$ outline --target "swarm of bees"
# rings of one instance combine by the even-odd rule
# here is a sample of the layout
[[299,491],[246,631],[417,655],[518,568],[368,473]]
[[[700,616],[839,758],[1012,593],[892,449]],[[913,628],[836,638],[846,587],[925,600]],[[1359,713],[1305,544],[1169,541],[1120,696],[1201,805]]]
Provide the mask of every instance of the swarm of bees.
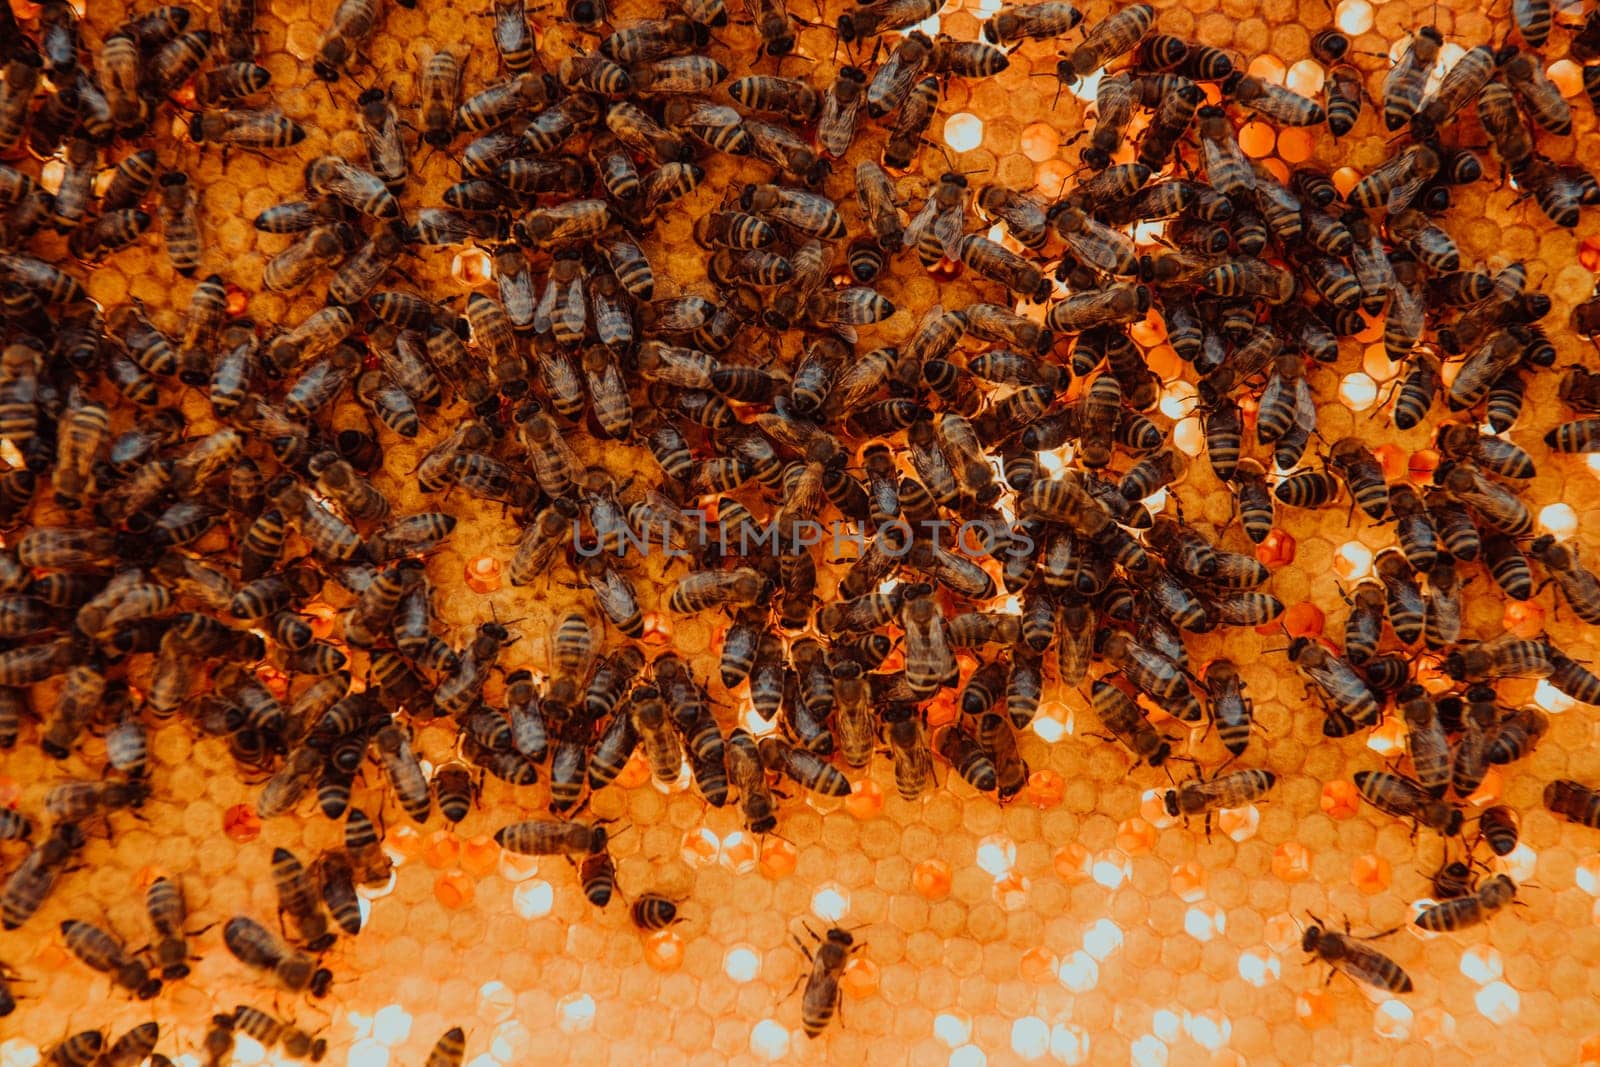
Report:
[[[1526,264],[1469,265],[1448,231],[1453,191],[1499,169],[1551,224],[1572,229],[1600,193],[1593,174],[1539,152],[1573,123],[1545,70],[1550,4],[1512,4],[1515,44],[1471,46],[1433,83],[1444,35],[1422,26],[1383,76],[1379,111],[1393,154],[1346,187],[1318,164],[1274,169],[1240,147],[1245,121],[1350,134],[1367,104],[1362,54],[1336,29],[1313,41],[1328,78],[1320,101],[1246,73],[1246,58],[1163,33],[1150,4],[1090,14],[1060,0],[1001,7],[970,42],[925,27],[939,0],[853,3],[826,26],[847,55],[795,72],[801,21],[779,0],[752,0],[757,72],[725,43],[747,33],[720,0],[678,0],[657,18],[622,18],[594,0],[543,13],[492,0],[497,69],[475,81],[465,55],[432,49],[405,100],[365,58],[387,15],[380,0],[339,0],[310,69],[363,150],[288,160],[309,130],[270,106],[252,2],[160,7],[101,32],[62,0],[44,0],[31,21],[0,5],[0,521],[0,748],[37,744],[55,762],[104,737],[106,773],[53,784],[42,817],[0,810],[0,841],[27,842],[0,887],[5,928],[26,925],[72,874],[89,834],[113,833],[166,790],[149,731],[175,719],[226,746],[267,820],[317,814],[342,823],[342,846],[313,857],[271,853],[278,918],[219,917],[221,948],[277,991],[322,998],[340,977],[323,953],[364,926],[357,890],[391,877],[380,823],[352,802],[365,789],[415,824],[463,821],[495,778],[527,813],[493,835],[511,853],[569,857],[596,908],[619,895],[609,827],[585,808],[638,757],[663,788],[688,778],[710,806],[735,805],[751,835],[782,833],[782,787],[838,798],[880,753],[907,802],[939,788],[939,765],[1005,804],[1031,780],[1018,743],[1048,693],[1069,691],[1134,760],[1165,772],[1188,742],[1170,724],[1214,727],[1231,763],[1269,758],[1237,663],[1191,663],[1186,635],[1275,624],[1285,612],[1254,552],[1297,509],[1348,507],[1395,533],[1347,598],[1342,642],[1293,633],[1286,653],[1328,738],[1359,737],[1391,712],[1405,724],[1405,763],[1354,776],[1372,807],[1445,839],[1445,861],[1415,925],[1436,932],[1488,922],[1518,891],[1489,861],[1518,847],[1515,811],[1463,809],[1490,769],[1526,758],[1550,727],[1538,706],[1502,707],[1497,682],[1536,677],[1577,702],[1600,705],[1600,678],[1544,636],[1468,634],[1464,587],[1529,600],[1539,568],[1577,619],[1600,624],[1600,583],[1572,544],[1539,535],[1523,489],[1535,459],[1504,436],[1557,351]],[[1009,188],[929,140],[952,82],[996,77],[1019,47],[1057,52],[1054,79],[1092,99],[1087,126],[1062,132],[1082,166],[1062,189]],[[581,610],[449,631],[435,613],[436,559],[463,519],[462,499],[492,505],[512,589],[584,589]],[[1389,474],[1363,434],[1323,440],[1312,374],[1348,363],[1371,324],[1401,375],[1386,415],[1399,431],[1432,424],[1439,462],[1423,488]],[[203,272],[221,259],[181,157],[213,149],[293,168],[304,194],[253,217],[275,249],[258,278]],[[133,998],[158,998],[201,950],[176,872],[148,887],[149,930],[132,937],[79,917],[59,924],[67,950]],[[155,230],[188,299],[182,316],[90,299],[93,272]],[[1184,821],[1272,798],[1277,772],[1219,765],[1163,792],[1166,813]],[[243,1005],[210,1021],[204,1062],[227,1063],[236,1033],[316,1062],[327,1042],[279,1016]],[[1412,979],[1368,941],[1312,919],[1304,950],[1362,983],[1405,994]],[[858,939],[838,926],[806,945],[805,1033],[825,1031]],[[1180,448],[1141,342],[1154,323],[1186,368],[1204,440]],[[1544,435],[1554,452],[1600,452],[1600,386],[1589,369],[1561,371],[1560,397],[1574,415]],[[1244,551],[1186,520],[1174,493],[1201,457],[1233,499]],[[154,1022],[112,1043],[88,1030],[55,1046],[53,1064],[138,1063],[154,1051]],[[672,615],[723,618],[714,668],[649,640]],[[488,266],[465,299],[420,285],[416,262],[474,252]],[[964,275],[982,301],[896,307],[896,278]],[[701,276],[657,275],[666,229],[688,213]],[[1552,813],[1600,828],[1600,793],[1565,779],[1545,791]],[[1600,13],[1570,36],[1592,103],[1600,105]],[[640,886],[628,915],[645,932],[676,923],[680,901]],[[247,299],[258,291],[323,299],[285,322],[254,322]],[[412,729],[428,722],[455,730],[454,756],[426,766]],[[548,632],[549,663],[525,663],[517,647],[531,629]],[[461,1064],[465,1035],[441,1037],[427,1064]],[[1574,312],[1577,332],[1600,333],[1600,303]],[[593,462],[602,449],[638,455],[637,471]],[[389,447],[417,448],[415,470],[395,470]]]

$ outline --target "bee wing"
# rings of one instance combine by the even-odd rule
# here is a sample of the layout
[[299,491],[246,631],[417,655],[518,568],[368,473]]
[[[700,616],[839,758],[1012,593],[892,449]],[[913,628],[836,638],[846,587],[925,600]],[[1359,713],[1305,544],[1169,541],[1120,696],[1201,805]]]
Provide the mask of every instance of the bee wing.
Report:
[[548,333],[551,329],[553,316],[555,312],[559,293],[558,284],[552,276],[547,280],[545,288],[534,314],[533,326],[536,332],[542,334]]
[[1397,284],[1390,290],[1391,298],[1389,312],[1404,328],[1408,337],[1420,338],[1424,323],[1424,309],[1422,303],[1409,287]]
[[937,216],[932,225],[934,234],[938,239],[946,257],[953,261],[959,261],[961,240],[964,235],[964,208],[959,202],[955,207]]
[[568,286],[565,298],[560,309],[562,324],[573,334],[582,334],[586,323],[586,303],[584,299],[583,280],[580,276],[574,278]]
[[1386,200],[1386,209],[1391,215],[1405,210],[1416,196],[1427,183],[1428,177],[1420,175],[1415,175],[1402,182],[1397,184],[1390,190]]
[[923,232],[933,225],[938,216],[939,211],[936,197],[930,194],[923,206],[905,229],[902,243],[904,248],[912,248],[916,246]]

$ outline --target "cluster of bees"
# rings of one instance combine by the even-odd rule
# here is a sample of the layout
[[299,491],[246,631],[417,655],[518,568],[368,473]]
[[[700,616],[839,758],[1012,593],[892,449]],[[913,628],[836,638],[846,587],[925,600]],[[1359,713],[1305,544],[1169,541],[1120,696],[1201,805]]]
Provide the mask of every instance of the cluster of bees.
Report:
[[[1525,266],[1470,267],[1444,227],[1454,187],[1483,178],[1476,120],[1505,173],[1559,227],[1600,199],[1594,176],[1538,154],[1538,132],[1569,133],[1569,106],[1543,73],[1551,5],[1513,3],[1516,45],[1471,47],[1428,89],[1444,38],[1423,26],[1382,80],[1381,123],[1400,137],[1391,156],[1345,191],[1311,165],[1281,179],[1238,146],[1241,121],[1351,132],[1367,97],[1350,39],[1331,29],[1315,38],[1327,95],[1319,102],[1244,72],[1237,56],[1157,32],[1155,8],[1139,3],[1091,20],[1062,0],[1000,8],[975,42],[920,31],[939,0],[878,0],[843,11],[833,28],[852,59],[828,79],[781,74],[800,21],[773,0],[751,10],[769,73],[734,76],[717,55],[733,25],[722,0],[683,0],[664,18],[614,21],[601,2],[571,0],[561,18],[584,47],[562,57],[543,49],[521,0],[492,3],[502,77],[467,87],[461,57],[441,48],[424,62],[413,101],[368,88],[355,102],[362,157],[318,156],[303,167],[304,198],[261,211],[255,227],[287,240],[258,278],[201,277],[174,332],[136,303],[100,307],[79,276],[157,229],[173,271],[192,279],[209,260],[199,198],[164,131],[230,152],[272,153],[302,142],[306,129],[265,105],[252,0],[224,0],[209,26],[194,8],[159,7],[92,41],[67,2],[46,0],[27,24],[0,6],[0,283],[0,432],[13,462],[0,476],[0,747],[33,742],[56,761],[103,734],[107,773],[50,788],[43,833],[25,813],[0,810],[0,839],[31,842],[0,888],[6,929],[27,924],[70,870],[85,841],[162,791],[148,730],[177,716],[262,778],[260,817],[292,817],[311,794],[345,841],[307,865],[286,848],[272,855],[284,936],[245,914],[222,923],[227,952],[288,992],[325,996],[334,977],[320,953],[363,925],[356,889],[390,877],[380,831],[351,797],[365,775],[413,821],[465,819],[487,775],[548,810],[495,833],[507,851],[575,857],[587,898],[603,908],[617,891],[606,826],[581,814],[638,751],[663,786],[689,773],[708,804],[736,803],[753,835],[780,827],[777,778],[837,798],[884,747],[907,801],[936,787],[936,756],[974,788],[1010,800],[1030,779],[1016,742],[1049,687],[1088,688],[1091,713],[1139,762],[1162,768],[1174,749],[1148,711],[1215,728],[1232,761],[1251,754],[1253,704],[1232,661],[1191,667],[1184,634],[1273,623],[1283,612],[1256,557],[1224,550],[1158,500],[1191,466],[1154,412],[1163,388],[1129,329],[1154,317],[1196,381],[1206,463],[1233,494],[1243,533],[1260,545],[1287,509],[1336,506],[1342,495],[1397,536],[1349,598],[1342,648],[1301,635],[1287,649],[1334,738],[1373,728],[1391,700],[1405,723],[1409,769],[1360,772],[1359,793],[1381,810],[1464,843],[1462,806],[1492,767],[1525,757],[1549,726],[1537,707],[1501,708],[1495,682],[1537,676],[1578,701],[1600,705],[1600,679],[1544,638],[1464,639],[1461,567],[1480,561],[1507,598],[1530,599],[1538,564],[1579,619],[1600,624],[1600,584],[1568,545],[1540,536],[1516,486],[1535,466],[1503,433],[1519,418],[1527,379],[1557,361]],[[972,181],[959,162],[906,201],[950,80],[993,77],[1024,47],[1057,47],[1062,86],[1097,77],[1076,182],[1054,194]],[[515,625],[492,619],[459,636],[437,623],[428,560],[455,532],[450,495],[494,503],[521,531],[507,561],[513,587],[570,575],[593,605],[555,620],[547,669],[514,668]],[[1319,449],[1311,366],[1335,364],[1372,318],[1402,375],[1390,417],[1408,430],[1443,408],[1433,485],[1392,484],[1359,436]],[[60,932],[75,957],[142,999],[187,975],[191,932],[179,882],[150,885],[151,949],[74,918]],[[1479,877],[1478,844],[1503,857],[1517,845],[1516,813],[1491,807],[1415,922],[1428,931],[1482,923],[1517,895],[1506,874]],[[646,615],[726,613],[716,679],[779,729],[761,738],[719,716],[706,673],[671,650],[646,658]],[[340,0],[311,65],[330,90],[368,72],[362,53],[384,19],[379,0]],[[869,348],[896,306],[876,287],[904,273],[962,273],[987,296],[962,308],[915,307],[909,334]],[[1172,817],[1204,817],[1267,797],[1273,772],[1223,767],[1164,793]],[[315,1061],[326,1045],[286,1020],[244,1005],[212,1020],[205,1062],[227,1063],[235,1032]],[[1316,922],[1303,947],[1354,978],[1399,994],[1412,980],[1369,942]],[[856,938],[836,926],[806,946],[805,1032],[825,1030]],[[408,256],[484,248],[493,279],[456,301],[403,282]],[[657,224],[720,182],[692,229],[706,276],[656,287]],[[1574,367],[1560,392],[1577,416],[1544,437],[1560,453],[1600,448],[1600,380]],[[112,1043],[88,1030],[55,1047],[52,1064],[136,1064],[155,1049],[154,1022]],[[290,324],[255,323],[229,288],[325,292],[326,305]],[[448,411],[399,502],[381,490],[386,440],[415,438]],[[1600,793],[1558,780],[1544,798],[1557,815],[1600,828]],[[453,722],[459,756],[426,772],[410,727]],[[688,566],[658,597],[638,585],[651,536]],[[586,466],[583,455],[605,441],[649,456],[647,473]],[[814,535],[824,521],[855,531],[858,553],[825,566]],[[454,168],[440,205],[416,206],[410,195],[421,167]],[[642,930],[672,924],[677,902],[641,893],[629,913]],[[1414,676],[1419,641],[1458,686],[1442,696]],[[1600,60],[1600,19],[1571,35],[1572,58]],[[429,1067],[463,1061],[460,1029],[441,1038]],[[930,731],[929,702],[954,698],[955,720]],[[1129,233],[1154,224],[1165,236],[1142,252]],[[1577,328],[1600,326],[1600,306],[1583,306]],[[1583,81],[1600,102],[1600,64]]]

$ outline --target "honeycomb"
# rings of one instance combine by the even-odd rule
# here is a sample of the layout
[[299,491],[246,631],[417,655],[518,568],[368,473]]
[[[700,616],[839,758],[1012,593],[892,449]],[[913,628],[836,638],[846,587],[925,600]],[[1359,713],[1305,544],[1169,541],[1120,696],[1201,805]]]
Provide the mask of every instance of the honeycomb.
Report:
[[[397,865],[391,885],[362,893],[366,927],[325,954],[335,982],[323,1000],[285,996],[223,950],[220,923],[239,913],[273,924],[272,849],[282,846],[307,859],[340,844],[340,826],[318,816],[255,819],[260,783],[243,781],[224,743],[174,723],[152,731],[155,795],[135,817],[119,812],[32,922],[0,939],[0,955],[17,973],[18,1011],[0,1022],[0,1067],[30,1067],[71,1032],[161,1022],[161,1052],[194,1067],[210,1015],[255,1003],[327,1039],[333,1064],[420,1064],[441,1032],[462,1026],[472,1067],[540,1062],[673,1064],[739,1062],[1267,1064],[1484,1061],[1498,1053],[1549,1063],[1600,1062],[1600,858],[1594,832],[1556,820],[1539,799],[1553,778],[1600,782],[1600,748],[1592,715],[1544,683],[1502,682],[1502,699],[1544,708],[1553,726],[1531,757],[1489,775],[1469,808],[1505,802],[1521,813],[1521,847],[1493,865],[1523,883],[1523,904],[1461,934],[1424,935],[1409,923],[1443,857],[1440,841],[1356,801],[1352,775],[1399,762],[1404,735],[1392,711],[1375,731],[1331,741],[1283,656],[1281,630],[1188,635],[1194,664],[1225,653],[1239,664],[1262,727],[1245,760],[1280,776],[1261,803],[1223,814],[1210,834],[1167,816],[1159,800],[1169,780],[1096,736],[1081,693],[1053,686],[1020,747],[1032,773],[1021,795],[1001,806],[940,764],[940,786],[917,803],[903,801],[881,756],[840,801],[798,794],[783,804],[777,833],[759,840],[744,832],[736,806],[711,810],[688,786],[655,786],[640,758],[589,802],[592,816],[609,820],[622,900],[593,909],[567,861],[502,853],[491,834],[532,811],[528,796],[494,780],[462,823],[411,825],[389,801],[384,846]],[[326,87],[309,76],[309,61],[332,4],[281,0],[260,13],[260,61],[272,74],[272,102],[310,132],[297,148],[264,156],[176,148],[203,195],[207,270],[226,270],[259,323],[296,323],[321,304],[320,286],[288,297],[255,286],[283,239],[257,232],[248,221],[266,206],[301,194],[301,163],[323,152],[362,158],[352,112],[359,78],[415,100],[419,70],[439,46],[463,55],[468,91],[498,76],[488,20],[460,0],[389,6],[355,76]],[[1249,72],[1315,95],[1325,72],[1309,54],[1312,35],[1332,24],[1351,35],[1368,90],[1379,99],[1386,57],[1419,24],[1439,26],[1447,65],[1473,44],[1506,39],[1504,19],[1469,3],[1158,2],[1160,30],[1249,57]],[[1086,102],[1054,81],[1055,46],[1030,41],[994,79],[951,79],[930,134],[968,171],[1052,197],[1078,165],[1064,135],[1082,128]],[[510,552],[500,506],[452,496],[460,526],[428,564],[442,630],[461,640],[491,615],[520,633],[501,666],[548,670],[551,619],[586,600],[558,579],[515,590],[500,575]],[[1459,189],[1446,225],[1469,265],[1525,260],[1554,305],[1548,321],[1563,364],[1589,361],[1588,343],[1564,325],[1590,291],[1600,246],[1551,224],[1488,164],[1488,179]],[[1329,577],[1359,581],[1395,531],[1334,509],[1279,509],[1279,530],[1261,551],[1294,632],[1336,635],[1347,611]],[[100,922],[137,947],[147,932],[141,891],[160,874],[183,878],[196,935],[192,976],[136,1003],[69,955],[56,929],[69,916]],[[1371,332],[1310,373],[1326,440],[1354,433],[1382,446],[1389,479],[1427,482],[1431,424],[1400,434],[1380,415],[1399,373]],[[1531,377],[1524,415],[1507,436],[1536,457],[1537,524],[1600,562],[1600,465],[1548,452],[1540,438],[1563,414],[1551,372]],[[1380,944],[1416,981],[1414,993],[1390,999],[1304,964],[1299,935],[1308,912],[1363,933],[1403,928]],[[1464,636],[1545,632],[1575,660],[1595,658],[1595,638],[1548,589],[1523,605],[1504,600],[1480,564],[1468,566]],[[794,988],[807,966],[793,939],[801,922],[848,927],[865,946],[845,974],[840,1015],[823,1039],[806,1039]],[[138,300],[165,326],[180,322],[189,290],[150,235],[83,277],[102,306]],[[716,680],[721,621],[665,612],[672,564],[657,557],[637,577],[652,616],[645,647],[680,651],[724,710],[748,705]],[[1350,137],[1248,124],[1240,141],[1255,157],[1367,172],[1394,151],[1370,110]],[[105,742],[92,737],[64,764],[45,759],[30,728],[0,764],[0,802],[36,814],[52,783],[101,773]],[[909,263],[881,286],[899,310],[865,339],[903,339],[932,302],[958,308],[995,288],[964,275],[936,280]],[[731,179],[723,162],[658,225],[657,276],[692,289],[703,268],[689,229]],[[1199,461],[1173,491],[1192,521],[1234,551],[1255,552],[1234,521],[1231,495]],[[1192,379],[1150,322],[1135,329],[1164,385],[1160,423],[1195,444]],[[1574,106],[1573,135],[1538,142],[1550,159],[1600,165],[1573,64],[1557,58],[1550,71]],[[389,439],[377,484],[396,501],[414,501],[409,471],[449,424],[436,416],[416,443]],[[421,287],[458,300],[482,277],[449,249],[427,249],[407,268]],[[820,24],[799,26],[798,66],[824,84],[838,61],[830,6]],[[625,902],[648,890],[680,901],[681,923],[644,936],[628,922]],[[714,52],[737,76],[756,56],[754,29],[738,20],[718,33]],[[406,204],[435,203],[455,170],[442,153],[420,165]],[[994,3],[946,4],[938,30],[971,41]],[[413,744],[431,766],[449,760],[457,739],[439,722],[419,725]],[[553,12],[535,13],[545,51],[566,55],[578,38]],[[584,443],[583,459],[623,470],[641,464],[637,449]],[[127,13],[107,3],[85,13],[86,38],[96,41]],[[370,763],[354,803],[376,813],[387,789]],[[1196,732],[1188,748],[1208,768],[1225,758],[1217,737]],[[217,428],[203,401],[185,398],[193,435]],[[287,1063],[241,1038],[232,1063]],[[927,149],[917,163],[929,185],[949,164]],[[0,842],[6,870],[21,860],[21,846]],[[1083,8],[1089,21],[1110,12],[1097,0]],[[842,167],[827,188],[843,201]],[[65,521],[46,504],[36,523]],[[623,4],[618,19],[650,12]]]

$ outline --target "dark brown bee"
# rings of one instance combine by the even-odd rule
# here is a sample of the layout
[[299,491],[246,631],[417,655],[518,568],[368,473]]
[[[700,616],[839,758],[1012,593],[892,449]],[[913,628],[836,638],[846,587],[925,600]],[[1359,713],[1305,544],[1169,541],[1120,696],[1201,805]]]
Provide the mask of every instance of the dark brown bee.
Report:
[[188,129],[190,138],[197,143],[217,143],[252,148],[271,148],[292,147],[305,139],[306,131],[297,123],[280,114],[264,111],[232,109],[200,111],[190,121]]
[[1479,884],[1474,894],[1437,903],[1422,910],[1413,921],[1419,928],[1433,932],[1459,931],[1486,921],[1495,913],[1514,901],[1517,887],[1507,875],[1497,874]]
[[161,992],[162,980],[150,975],[148,967],[139,959],[129,956],[120,942],[111,934],[92,924],[76,920],[66,920],[61,923],[61,933],[68,949],[89,967],[112,976],[116,983],[142,999],[149,999]]
[[[807,927],[815,946],[810,948],[796,937],[795,941],[812,967],[802,995],[802,1022],[808,1037],[814,1038],[822,1034],[837,1011],[841,996],[839,984],[850,956],[861,948],[850,933],[838,927],[829,927],[824,937],[819,937]],[[892,3],[896,0],[880,0],[881,3]]]
[[1329,736],[1346,736],[1356,728],[1375,723],[1381,709],[1364,680],[1342,659],[1308,638],[1296,638],[1289,650],[1289,658],[1296,667],[1327,699],[1331,713],[1325,723],[1324,732]]
[[605,828],[599,825],[592,826],[574,821],[534,819],[509,825],[495,832],[495,839],[504,849],[526,855],[592,855],[602,851],[606,848],[607,834]]
[[1459,832],[1462,820],[1460,810],[1433,796],[1420,784],[1413,780],[1385,772],[1359,771],[1354,776],[1354,781],[1361,796],[1381,810],[1398,818],[1409,819],[1446,836],[1454,836]]
[[281,985],[292,992],[308,991],[315,997],[325,996],[331,984],[332,974],[325,968],[318,968],[312,956],[284,946],[268,929],[248,917],[236,916],[227,921],[224,928],[224,942],[230,953],[240,961],[259,970],[271,972]]
[[1072,5],[1061,0],[1047,0],[1047,2],[1003,6],[983,23],[983,38],[991,43],[1003,45],[1030,38],[1051,38],[1064,36],[1082,21],[1082,14]]
[[646,893],[637,898],[630,907],[630,917],[634,925],[641,930],[651,931],[662,930],[679,921],[677,904],[673,900],[656,894]]
[[1414,986],[1409,975],[1387,956],[1370,947],[1365,942],[1386,936],[1396,931],[1387,931],[1370,938],[1356,938],[1347,933],[1339,934],[1329,930],[1313,916],[1314,922],[1302,935],[1302,949],[1355,980],[1389,993],[1409,993]]

